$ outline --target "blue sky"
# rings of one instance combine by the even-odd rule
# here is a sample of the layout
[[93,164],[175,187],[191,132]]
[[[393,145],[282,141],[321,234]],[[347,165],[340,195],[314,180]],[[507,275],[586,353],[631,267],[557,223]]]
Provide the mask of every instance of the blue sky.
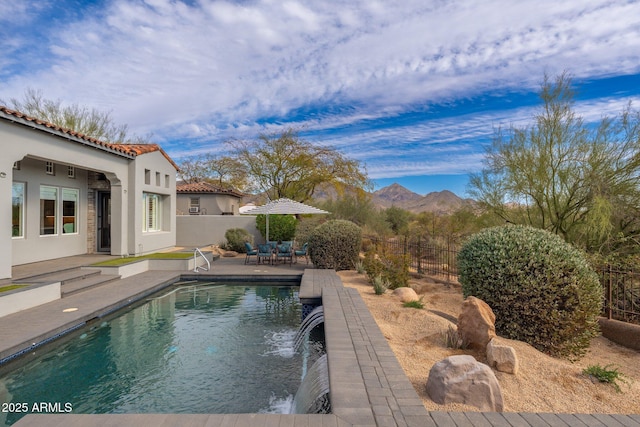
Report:
[[300,1],[292,0],[20,0],[0,0],[0,99],[21,98],[26,88],[40,89],[45,97],[110,111],[114,120],[139,135],[149,135],[175,159],[204,152],[223,153],[229,138],[250,138],[294,127],[310,142],[331,146],[362,162],[378,188],[397,182],[420,194],[448,189],[464,196],[468,173],[481,169],[484,150],[496,127],[526,126],[539,104],[537,94],[545,72],[552,77],[566,70],[573,76],[578,94],[576,109],[587,122],[618,114],[629,102],[640,109],[640,1],[588,0],[561,2],[554,0],[411,0],[397,1],[355,0]]

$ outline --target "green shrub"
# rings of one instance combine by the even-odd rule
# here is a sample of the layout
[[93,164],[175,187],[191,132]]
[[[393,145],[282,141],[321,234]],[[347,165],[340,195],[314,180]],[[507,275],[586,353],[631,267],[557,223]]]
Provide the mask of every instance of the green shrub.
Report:
[[[289,241],[293,240],[296,233],[296,218],[292,215],[287,215],[275,214],[273,215],[269,215],[269,234],[268,239],[271,241]],[[266,240],[266,215],[261,214],[256,216],[256,227]]]
[[332,220],[326,222],[314,229],[309,238],[309,251],[311,259],[316,268],[335,269],[336,271],[353,269],[358,258],[362,235],[360,227],[350,221],[342,220]]
[[363,266],[368,279],[372,285],[376,277],[381,277],[384,270],[384,265],[377,255],[373,248],[365,253],[365,258],[363,262]]
[[388,287],[388,283],[381,277],[383,276],[376,276],[372,281],[373,289],[374,287],[374,292],[376,295],[380,295],[384,294],[387,291]]
[[226,244],[224,245],[224,249],[235,251],[241,253],[246,253],[245,242],[252,243],[253,237],[248,231],[242,228],[232,228],[234,229],[229,229],[225,232]]
[[496,314],[496,332],[501,336],[526,342],[545,353],[572,358],[582,356],[589,345],[590,339],[598,333],[597,318],[601,310],[603,292],[597,276],[591,268],[581,252],[557,236],[543,230],[522,226],[503,226],[484,230],[472,236],[463,246],[458,255],[458,271],[464,297],[472,295],[485,301]]
[[382,274],[389,284],[389,289],[396,289],[400,287],[405,287],[409,286],[409,260],[408,256],[400,254],[388,254],[382,257],[383,266],[384,266]]
[[610,384],[614,387],[617,392],[621,392],[621,389],[617,381],[619,381],[627,385],[630,384],[625,375],[618,371],[618,369],[614,367],[610,364],[603,367],[598,364],[596,365],[591,365],[583,370],[583,374],[584,374],[601,382]]
[[416,300],[408,301],[403,303],[403,307],[408,308],[423,309],[424,307],[424,303],[422,299],[422,297],[420,300]]

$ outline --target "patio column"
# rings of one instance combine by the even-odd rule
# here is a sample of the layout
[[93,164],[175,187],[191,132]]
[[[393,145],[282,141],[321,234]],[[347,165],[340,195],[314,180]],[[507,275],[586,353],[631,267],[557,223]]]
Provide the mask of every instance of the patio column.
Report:
[[109,173],[105,173],[111,184],[111,224],[111,255],[128,255],[128,201],[127,188],[115,174]]

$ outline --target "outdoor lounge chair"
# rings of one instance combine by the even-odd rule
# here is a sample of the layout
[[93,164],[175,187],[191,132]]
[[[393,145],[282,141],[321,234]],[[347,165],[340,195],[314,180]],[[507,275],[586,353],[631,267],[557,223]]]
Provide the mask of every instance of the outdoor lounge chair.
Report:
[[294,251],[294,254],[296,258],[295,262],[297,263],[297,258],[301,256],[304,256],[307,264],[309,263],[308,252],[308,243],[306,243],[301,247],[303,248]]
[[291,245],[287,243],[284,243],[276,246],[276,264],[281,258],[285,264],[288,259],[290,266],[293,261],[293,250]]
[[271,248],[271,245],[267,244],[260,244],[258,245],[257,256],[257,263],[260,264],[262,260],[264,263],[265,259],[270,265],[272,262],[272,258],[273,252]]
[[[257,256],[258,252],[255,248],[253,248],[252,244],[248,242],[245,242],[246,253],[245,264],[247,264],[248,263],[251,256]],[[259,259],[255,260],[258,261],[258,260]]]

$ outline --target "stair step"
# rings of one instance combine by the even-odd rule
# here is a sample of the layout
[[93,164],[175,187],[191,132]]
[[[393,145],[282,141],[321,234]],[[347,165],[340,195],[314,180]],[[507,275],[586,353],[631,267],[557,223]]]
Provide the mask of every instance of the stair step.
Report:
[[72,268],[74,269],[64,270],[52,273],[22,279],[21,281],[44,282],[61,282],[63,285],[75,281],[83,280],[92,277],[100,275],[100,270],[86,270],[79,268]]
[[62,298],[90,289],[107,284],[120,279],[120,275],[92,274],[85,278],[73,280],[70,282],[66,281],[62,283],[61,290]]

